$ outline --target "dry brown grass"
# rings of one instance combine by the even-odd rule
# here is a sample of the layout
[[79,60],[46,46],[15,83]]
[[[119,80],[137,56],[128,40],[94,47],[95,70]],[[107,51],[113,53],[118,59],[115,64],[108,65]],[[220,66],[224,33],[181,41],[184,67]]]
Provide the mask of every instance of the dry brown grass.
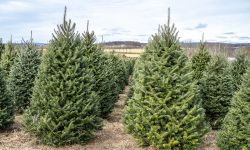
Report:
[[[125,101],[126,100],[129,87],[127,86],[123,92],[119,95],[119,99],[115,106],[114,110],[106,120],[104,120],[104,125],[103,129],[96,133],[96,138],[85,145],[77,145],[79,144],[73,145],[60,147],[56,148],[37,143],[36,137],[32,137],[23,131],[21,129],[21,125],[20,121],[21,116],[16,116],[15,123],[11,129],[0,133],[0,150],[155,150],[151,147],[141,148],[135,141],[135,140],[131,135],[127,134],[122,123],[121,117]],[[204,144],[201,145],[197,150],[218,150],[215,144],[216,131],[212,131],[206,136]]]

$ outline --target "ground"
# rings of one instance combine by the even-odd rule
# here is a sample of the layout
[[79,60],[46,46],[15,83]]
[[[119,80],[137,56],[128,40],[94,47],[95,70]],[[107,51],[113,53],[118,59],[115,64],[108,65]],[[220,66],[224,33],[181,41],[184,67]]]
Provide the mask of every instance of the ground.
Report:
[[[142,148],[136,143],[134,138],[131,135],[127,134],[122,123],[121,116],[125,101],[127,97],[129,87],[128,85],[120,95],[119,94],[119,99],[115,106],[114,110],[106,120],[104,120],[104,125],[103,129],[96,133],[96,138],[88,143],[87,145],[77,145],[67,146],[56,148],[51,147],[36,143],[36,138],[28,135],[28,134],[21,130],[21,125],[20,121],[22,116],[16,116],[15,123],[11,129],[0,133],[0,150],[155,150],[150,147]],[[204,143],[197,150],[218,150],[218,149],[215,143],[216,131],[212,131],[206,135]]]

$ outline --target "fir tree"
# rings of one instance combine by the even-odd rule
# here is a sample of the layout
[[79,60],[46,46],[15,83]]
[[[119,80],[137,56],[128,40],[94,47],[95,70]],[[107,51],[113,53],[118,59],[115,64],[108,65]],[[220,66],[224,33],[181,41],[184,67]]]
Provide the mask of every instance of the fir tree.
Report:
[[99,117],[99,102],[96,94],[93,90],[93,75],[88,66],[88,57],[84,56],[84,52],[81,43],[80,35],[75,32],[75,24],[71,24],[71,20],[67,21],[66,18],[66,8],[65,11],[63,24],[59,25],[57,30],[53,36],[47,51],[43,56],[37,78],[36,78],[32,96],[31,105],[24,114],[23,123],[25,130],[37,136],[40,142],[46,144],[55,146],[78,143],[84,143],[93,138],[95,131],[101,128],[102,124],[101,123],[102,121]]
[[13,65],[16,54],[16,52],[14,48],[14,46],[12,42],[12,38],[5,46],[5,50],[3,52],[1,56],[0,65],[2,67],[4,75],[5,80],[9,79],[8,78],[11,66]]
[[235,94],[231,104],[231,106],[228,113],[225,118],[223,122],[222,130],[218,133],[217,143],[221,150],[249,150],[250,148],[250,87],[250,70],[249,68],[247,72],[243,77],[243,81],[240,87],[240,90]]
[[249,65],[249,61],[245,54],[241,51],[239,51],[236,56],[236,60],[233,62],[232,63],[231,68],[231,72],[233,77],[234,91],[238,91],[240,84],[241,86],[242,76],[246,71],[246,70]]
[[5,46],[3,43],[2,38],[0,38],[0,60],[2,55],[2,54],[4,50]]
[[207,66],[211,59],[211,54],[210,56],[209,52],[206,47],[206,43],[202,41],[200,42],[200,46],[198,52],[193,56],[191,60],[192,64],[192,68],[194,71],[194,79],[199,80],[202,78],[203,74],[206,69]]
[[32,92],[33,84],[38,71],[38,68],[40,64],[40,57],[41,55],[39,50],[32,44],[32,39],[31,42],[25,44],[25,46],[19,51],[18,52],[15,60],[13,65],[12,65],[9,77],[8,86],[10,92],[13,100],[15,104],[16,111],[20,113],[21,113],[29,106]]
[[8,127],[13,123],[14,117],[14,110],[13,103],[11,99],[7,90],[6,84],[4,78],[3,71],[0,67],[0,129],[3,129]]
[[229,68],[229,65],[227,61],[224,57],[220,56],[215,56],[215,58],[211,61],[205,74],[201,81],[201,83],[199,87],[200,89],[200,95],[203,101],[203,108],[205,108],[206,112],[206,116],[211,125],[214,129],[220,128],[222,121],[228,111],[228,109],[229,105],[232,98],[233,92],[232,76],[231,76]]
[[95,80],[94,87],[93,87],[99,97],[100,107],[100,113],[101,117],[106,117],[112,110],[117,99],[119,92],[117,89],[117,85],[116,80],[112,79],[114,78],[115,71],[114,73],[115,68],[112,65],[112,63],[109,56],[104,54],[100,47],[95,43],[96,41],[95,35],[93,31],[89,33],[88,27],[88,23],[87,25],[87,29],[84,33],[82,37],[82,45],[84,53],[85,56],[88,57],[88,63],[89,67],[94,75],[94,82]]
[[188,64],[188,60],[180,46],[178,40],[176,29],[174,26],[170,26],[169,20],[167,25],[160,26],[158,33],[154,35],[150,41],[140,62],[140,70],[137,70],[138,74],[134,83],[134,93],[132,97],[125,108],[123,118],[127,130],[138,140],[141,145],[151,145],[159,149],[179,149],[183,150],[194,149],[202,140],[203,135],[207,132],[208,127],[205,121],[205,114],[204,110],[200,105],[200,101],[197,97],[197,90],[196,85],[192,78],[191,68]]

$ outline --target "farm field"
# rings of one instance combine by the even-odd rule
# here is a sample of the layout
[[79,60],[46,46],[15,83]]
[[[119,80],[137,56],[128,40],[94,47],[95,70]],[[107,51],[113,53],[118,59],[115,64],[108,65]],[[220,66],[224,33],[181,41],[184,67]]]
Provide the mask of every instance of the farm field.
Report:
[[[245,19],[239,24],[241,17],[232,14],[242,10],[250,10],[249,6],[239,2],[235,3],[227,2],[230,7],[219,3],[211,5],[209,0],[188,2],[189,7],[177,7],[178,5],[185,6],[185,2],[170,5],[174,11],[173,20],[170,7],[166,7],[164,0],[143,2],[129,1],[89,1],[87,6],[84,1],[69,1],[63,6],[58,6],[65,1],[48,2],[36,1],[18,2],[14,0],[0,2],[0,9],[5,11],[0,33],[0,150],[250,150],[250,47],[249,26]],[[64,6],[64,12],[60,24],[58,19]],[[218,19],[218,14],[228,19]],[[196,2],[206,7],[197,7]],[[189,11],[191,6],[196,13]],[[26,30],[31,30],[29,36]],[[232,10],[237,6],[239,10]]]
[[[123,126],[121,117],[124,106],[124,103],[127,98],[128,91],[130,86],[128,85],[119,96],[119,99],[115,105],[114,111],[109,115],[107,119],[104,120],[104,125],[103,129],[97,132],[95,139],[91,141],[85,145],[77,145],[65,146],[56,148],[40,144],[38,144],[35,137],[33,137],[21,130],[21,115],[16,116],[14,125],[13,125],[12,129],[5,131],[0,131],[0,150],[59,150],[156,150],[151,147],[147,147],[143,148],[138,145],[133,137],[126,132],[124,126]],[[218,150],[218,149],[215,143],[216,131],[212,131],[205,136],[204,144],[200,145],[197,150]]]

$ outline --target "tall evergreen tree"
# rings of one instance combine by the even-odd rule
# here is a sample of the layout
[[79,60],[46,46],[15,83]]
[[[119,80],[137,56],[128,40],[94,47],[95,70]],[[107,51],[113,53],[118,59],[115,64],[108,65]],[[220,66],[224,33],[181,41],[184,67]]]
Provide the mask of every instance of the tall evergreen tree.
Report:
[[4,75],[5,81],[8,78],[11,66],[13,65],[16,54],[16,52],[14,46],[12,42],[12,38],[5,46],[5,50],[3,52],[1,56],[0,65],[2,67]]
[[137,70],[138,74],[134,83],[134,93],[131,99],[128,100],[128,103],[124,110],[123,120],[128,131],[130,133],[143,145],[151,145],[159,149],[194,149],[202,140],[203,135],[208,131],[208,127],[205,121],[205,114],[204,110],[200,105],[200,100],[196,98],[197,92],[197,88],[190,72],[192,67],[188,65],[188,60],[179,44],[175,26],[170,26],[169,20],[167,25],[160,26],[158,33],[154,35],[150,41],[140,61],[140,70]]
[[53,36],[47,51],[43,56],[37,78],[36,78],[30,107],[27,110],[24,115],[23,122],[24,128],[29,132],[37,136],[40,142],[46,144],[55,146],[78,143],[85,143],[93,137],[96,130],[100,129],[102,125],[102,121],[99,117],[99,102],[96,94],[93,90],[93,79],[94,77],[88,66],[88,57],[84,56],[84,52],[79,34],[75,32],[75,23],[72,24],[71,20],[67,21],[66,18],[66,8],[65,11],[63,24],[59,25]]
[[4,79],[3,71],[0,67],[0,129],[3,129],[8,127],[13,123],[14,117],[14,112],[13,101],[11,99],[7,90],[6,83]]
[[201,83],[199,87],[200,89],[200,95],[203,101],[203,108],[205,108],[206,112],[206,116],[211,125],[214,129],[220,128],[223,119],[228,111],[228,109],[233,93],[233,86],[232,82],[233,80],[231,74],[230,75],[229,65],[227,61],[224,57],[220,56],[215,56],[215,58],[211,61],[205,74],[201,81]]
[[231,104],[231,106],[223,122],[223,126],[221,131],[220,131],[218,135],[217,142],[218,145],[221,150],[249,150],[250,148],[250,87],[250,67],[247,72],[243,77],[243,81],[240,87],[240,90],[235,94]]
[[193,56],[191,60],[192,64],[192,68],[194,71],[194,79],[199,80],[202,78],[203,74],[206,69],[207,66],[211,59],[211,54],[210,56],[209,52],[206,47],[206,43],[202,41],[200,42],[200,46],[198,52]]
[[239,51],[236,56],[236,60],[233,62],[232,63],[231,67],[231,71],[233,78],[234,89],[235,91],[239,90],[239,86],[241,85],[242,77],[242,76],[246,71],[249,65],[249,61],[246,55],[241,51]]
[[40,65],[40,58],[41,54],[39,50],[32,44],[32,39],[30,42],[26,43],[24,47],[19,51],[18,52],[13,65],[12,65],[9,77],[8,86],[10,92],[13,100],[15,104],[16,111],[20,113],[21,113],[29,106],[33,87],[35,78],[37,74],[39,65]]

